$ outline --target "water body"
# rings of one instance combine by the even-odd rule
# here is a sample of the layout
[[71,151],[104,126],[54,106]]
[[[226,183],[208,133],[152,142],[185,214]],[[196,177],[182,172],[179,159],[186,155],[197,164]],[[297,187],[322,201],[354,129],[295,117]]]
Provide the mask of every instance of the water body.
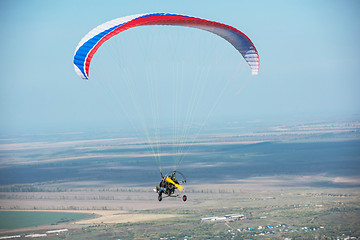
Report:
[[0,211],[0,229],[3,230],[15,229],[19,228],[32,227],[44,225],[49,225],[53,224],[69,222],[79,220],[87,217],[87,214],[68,213],[60,212],[47,212],[25,211]]

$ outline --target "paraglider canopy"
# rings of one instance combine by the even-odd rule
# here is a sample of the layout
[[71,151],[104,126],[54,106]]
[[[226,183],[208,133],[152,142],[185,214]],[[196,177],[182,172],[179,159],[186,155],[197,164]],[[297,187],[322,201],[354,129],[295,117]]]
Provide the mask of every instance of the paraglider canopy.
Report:
[[211,32],[221,37],[226,40],[236,48],[239,51],[251,68],[253,76],[259,73],[259,55],[254,45],[246,35],[234,27],[224,24],[199,18],[177,14],[165,13],[149,13],[147,14],[138,14],[115,19],[100,25],[92,30],[82,38],[75,51],[74,56],[74,67],[77,74],[84,79],[88,79],[89,75],[89,69],[91,61],[95,53],[103,43],[112,37],[128,29],[139,26],[152,25],[175,25],[196,28]]

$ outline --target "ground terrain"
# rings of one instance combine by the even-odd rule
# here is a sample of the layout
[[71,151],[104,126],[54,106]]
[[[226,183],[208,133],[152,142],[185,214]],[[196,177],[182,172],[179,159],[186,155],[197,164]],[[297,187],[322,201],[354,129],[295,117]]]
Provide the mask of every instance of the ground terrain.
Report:
[[[360,142],[358,122],[342,122],[293,125],[279,125],[260,130],[254,127],[252,132],[243,132],[238,129],[223,129],[216,133],[207,133],[198,138],[181,167],[181,171],[186,174],[188,182],[185,186],[185,194],[189,197],[186,203],[179,199],[168,199],[158,202],[153,189],[160,179],[151,157],[142,144],[130,138],[115,138],[111,135],[90,138],[76,134],[53,138],[46,136],[1,139],[0,144],[1,165],[0,170],[0,206],[2,211],[43,211],[87,213],[86,219],[51,222],[47,225],[13,229],[0,229],[0,238],[10,236],[27,239],[32,234],[37,234],[40,239],[224,239],[331,239],[360,238]],[[213,216],[222,217],[230,214],[243,214],[246,218],[236,221],[202,221],[199,219]],[[164,139],[163,152],[169,154],[163,158],[165,168],[171,169],[170,150]],[[63,231],[44,235],[48,230],[68,229]]]

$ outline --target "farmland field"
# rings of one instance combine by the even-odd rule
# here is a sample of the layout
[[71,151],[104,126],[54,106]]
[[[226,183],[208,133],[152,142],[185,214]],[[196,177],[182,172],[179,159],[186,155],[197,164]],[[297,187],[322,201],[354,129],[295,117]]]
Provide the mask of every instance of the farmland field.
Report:
[[[172,199],[163,200],[160,204],[156,199],[156,195],[141,187],[135,188],[130,192],[117,192],[112,189],[89,192],[85,192],[89,196],[96,196],[100,191],[103,196],[113,196],[113,200],[89,200],[85,201],[75,200],[75,196],[83,196],[83,192],[62,192],[57,201],[55,195],[50,194],[48,200],[40,200],[47,193],[39,193],[29,204],[46,208],[61,205],[65,208],[75,210],[58,210],[77,213],[86,213],[98,216],[91,219],[45,226],[41,228],[21,229],[10,231],[0,231],[0,236],[8,236],[12,234],[43,233],[47,230],[70,229],[62,237],[68,239],[148,239],[171,238],[209,239],[217,236],[221,239],[231,238],[238,239],[255,239],[260,235],[264,234],[265,239],[293,238],[308,239],[327,237],[343,239],[348,236],[359,237],[360,233],[359,225],[360,221],[360,188],[356,187],[348,188],[292,187],[287,186],[288,179],[274,178],[255,178],[237,184],[193,185],[187,186],[186,194],[190,197],[188,202]],[[222,217],[231,214],[243,214],[245,219],[234,221],[218,221],[206,222],[199,219],[213,216]],[[7,203],[10,208],[26,201],[16,200],[17,196],[30,196],[34,193],[14,193],[13,204]],[[117,208],[123,210],[76,210],[82,208],[92,209],[97,203],[110,208]],[[57,236],[48,234],[47,239],[57,239]],[[24,203],[23,208],[27,207],[29,203]]]

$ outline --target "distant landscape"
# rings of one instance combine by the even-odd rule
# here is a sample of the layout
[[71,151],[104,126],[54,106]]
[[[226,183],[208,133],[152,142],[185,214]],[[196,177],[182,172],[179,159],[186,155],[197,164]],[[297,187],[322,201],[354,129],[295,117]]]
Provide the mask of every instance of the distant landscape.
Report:
[[[25,210],[85,213],[93,218],[81,221],[73,219],[65,223],[50,222],[42,227],[12,229],[8,227],[0,227],[0,237],[18,233],[22,237],[30,232],[38,233],[61,227],[68,229],[62,236],[71,239],[94,238],[98,239],[131,238],[144,238],[155,239],[166,237],[202,239],[211,236],[240,239],[263,235],[270,239],[280,237],[300,237],[304,239],[324,236],[344,238],[348,236],[360,237],[360,121],[339,121],[301,124],[251,125],[232,124],[226,127],[204,131],[195,141],[188,143],[189,150],[178,170],[185,174],[187,179],[185,190],[189,200],[183,203],[180,199],[165,199],[160,204],[152,190],[160,180],[160,174],[152,155],[145,143],[130,134],[119,131],[96,133],[83,132],[62,134],[8,136],[0,138],[0,207],[4,210]],[[160,142],[163,171],[173,171],[173,146],[165,135]],[[244,214],[246,220],[203,223],[200,218],[215,216],[221,217],[227,214]],[[175,226],[180,226],[184,237],[175,231]]]
[[[205,133],[197,137],[196,141],[189,144],[189,151],[185,152],[185,157],[178,169],[184,172],[191,183],[229,183],[254,177],[281,176],[322,176],[322,181],[314,180],[313,184],[337,185],[348,184],[352,186],[359,182],[350,180],[359,177],[360,137],[359,131],[360,127],[360,122],[327,123],[307,124],[291,126],[273,126],[262,129],[258,127],[253,132],[244,132],[234,128],[219,130],[215,133]],[[77,133],[29,136],[0,140],[0,153],[1,159],[0,182],[3,187],[15,184],[30,184],[54,182],[77,182],[100,181],[115,184],[130,184],[134,186],[151,186],[159,180],[159,173],[152,154],[144,143],[133,136],[126,136],[122,137],[122,133],[112,133],[92,135],[87,133]],[[162,168],[169,171],[173,170],[174,162],[171,141],[164,137],[161,147]],[[349,179],[339,182],[333,180],[338,177]]]

